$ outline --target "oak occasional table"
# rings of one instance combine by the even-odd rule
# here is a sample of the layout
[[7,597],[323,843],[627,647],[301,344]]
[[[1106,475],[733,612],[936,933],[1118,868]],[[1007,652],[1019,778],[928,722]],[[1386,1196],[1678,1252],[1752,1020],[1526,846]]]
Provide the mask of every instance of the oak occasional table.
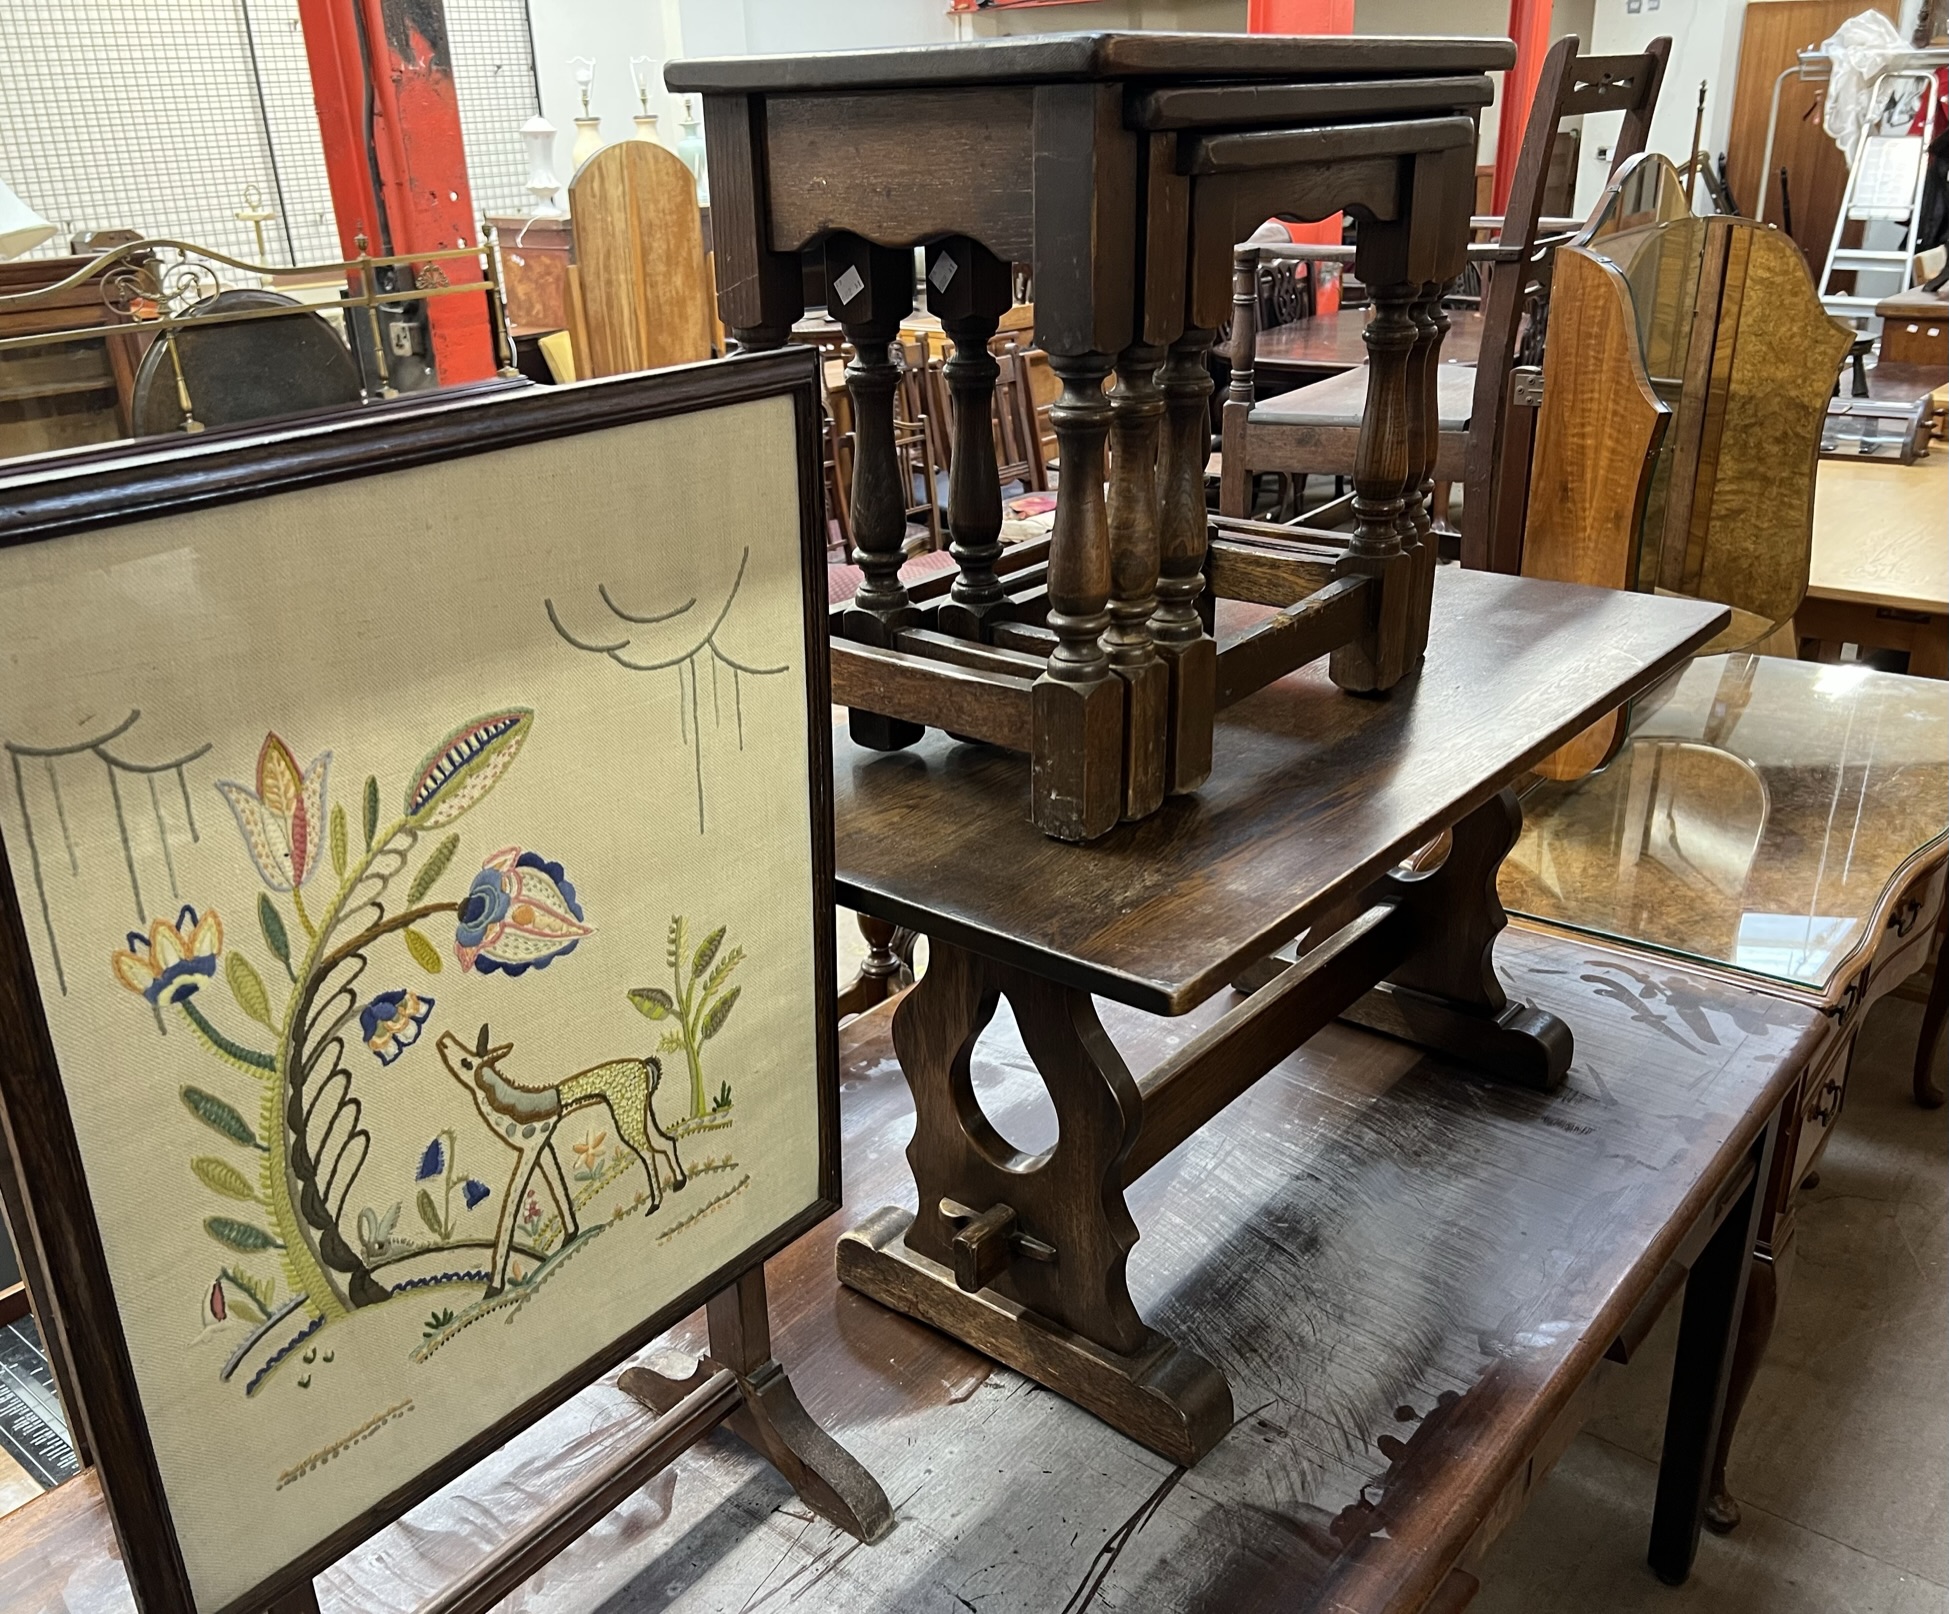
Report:
[[[1046,840],[1029,821],[1020,776],[1004,753],[939,737],[890,755],[842,741],[835,753],[837,893],[849,908],[929,937],[929,968],[894,1020],[894,1039],[921,1118],[908,1155],[919,1185],[917,1213],[891,1206],[840,1240],[841,1280],[986,1350],[1177,1462],[1194,1463],[1230,1428],[1238,1404],[1221,1369],[1143,1319],[1127,1284],[1136,1235],[1125,1191],[1335,1015],[1436,1047],[1510,1082],[1550,1091],[1564,1076],[1575,1029],[1506,995],[1492,957],[1503,922],[1493,883],[1520,819],[1509,782],[1622,689],[1649,687],[1724,621],[1724,608],[1447,569],[1439,575],[1427,667],[1383,700],[1348,697],[1316,666],[1278,680],[1229,709],[1216,729],[1212,777],[1202,790],[1083,849]],[[968,1053],[1006,997],[1062,1124],[1054,1149],[1027,1153],[993,1131],[968,1087]],[[1179,1017],[1250,976],[1257,994],[1151,1068],[1133,1072],[1103,1040],[1094,1000]],[[1267,961],[1306,932],[1299,961]],[[1573,667],[1555,649],[1567,641],[1587,647]]]
[[[1540,784],[1525,795],[1525,831],[1502,868],[1501,897],[1511,912],[1629,947],[1641,955],[1646,978],[1667,961],[1820,1011],[1824,1033],[1794,1096],[1762,1215],[1754,1288],[1715,1476],[1712,1524],[1730,1530],[1739,1513],[1724,1487],[1724,1463],[1743,1398],[1765,1348],[1793,1238],[1795,1192],[1814,1170],[1846,1098],[1852,1049],[1865,1010],[1924,965],[1944,911],[1945,860],[1949,860],[1949,683],[1863,668],[1737,654],[1702,658],[1635,716],[1632,737],[1606,769],[1572,785]],[[1944,1102],[1937,1080],[1947,972],[1938,964],[1915,1063],[1915,1097],[1929,1108]]]
[[[1367,363],[1368,355],[1363,336],[1372,310],[1365,308],[1347,308],[1267,328],[1259,332],[1254,352],[1254,370],[1263,379],[1285,383],[1326,379]],[[1475,364],[1479,351],[1482,317],[1477,309],[1457,309],[1448,312],[1449,328],[1441,346],[1441,363]]]

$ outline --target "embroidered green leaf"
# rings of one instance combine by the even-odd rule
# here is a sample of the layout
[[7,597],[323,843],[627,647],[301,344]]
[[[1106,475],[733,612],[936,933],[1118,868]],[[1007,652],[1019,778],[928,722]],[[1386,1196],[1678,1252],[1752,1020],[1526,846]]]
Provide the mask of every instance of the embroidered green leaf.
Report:
[[203,1222],[206,1232],[219,1243],[242,1253],[255,1253],[271,1249],[280,1249],[284,1246],[270,1234],[252,1224],[226,1217],[210,1217]]
[[239,951],[232,951],[225,958],[226,980],[239,1007],[249,1018],[276,1032],[278,1028],[273,1018],[265,986],[246,956]]
[[733,987],[726,995],[713,1004],[704,1017],[700,1033],[700,1042],[711,1040],[722,1028],[741,993],[741,987]]
[[658,1043],[657,1053],[666,1054],[684,1051],[686,1046],[682,1033],[676,1030],[665,1032]]
[[720,926],[699,945],[693,957],[690,973],[693,980],[705,972],[716,957],[725,936],[727,927]]
[[249,1125],[235,1108],[220,1098],[194,1086],[185,1086],[181,1091],[181,1098],[190,1112],[209,1127],[235,1142],[259,1150],[264,1148]]
[[286,968],[290,969],[291,953],[288,935],[280,914],[267,893],[259,892],[257,914],[265,941],[270,950]]
[[266,1317],[272,1312],[275,1287],[273,1282],[262,1280],[242,1269],[226,1266],[221,1275],[228,1279],[251,1297]]
[[409,907],[418,905],[448,867],[459,844],[458,833],[449,833],[430,853],[413,880],[409,888],[407,903]]
[[705,984],[704,993],[707,998],[717,992],[735,969],[744,959],[746,955],[742,947],[734,947],[718,964]]
[[430,940],[416,929],[408,928],[403,934],[405,944],[410,955],[417,964],[429,974],[441,973],[442,961],[438,950]]
[[416,1205],[421,1219],[428,1229],[438,1237],[445,1237],[445,1231],[434,1200],[428,1190],[422,1186],[418,1193]]
[[258,1196],[243,1173],[225,1161],[214,1157],[197,1157],[190,1162],[191,1170],[211,1190],[225,1197],[246,1202],[255,1202]]
[[335,873],[342,882],[348,863],[348,833],[346,816],[341,805],[333,804],[329,819],[329,837],[330,855]]
[[684,941],[684,922],[681,915],[672,916],[669,928],[666,955],[667,966],[674,972],[678,968]]
[[676,1012],[676,1004],[669,993],[657,987],[640,987],[628,990],[627,997],[640,1013],[652,1020],[665,1019]]
[[241,1301],[246,1314],[254,1312],[254,1316],[247,1316],[246,1320],[261,1322],[268,1320],[272,1310],[271,1286],[253,1278],[250,1274],[233,1267],[227,1266],[220,1270],[220,1280],[226,1280],[236,1292],[232,1302]]
[[368,775],[364,785],[363,798],[363,827],[365,847],[370,850],[377,831],[380,801],[378,781],[375,776]]
[[509,708],[472,719],[446,735],[421,762],[405,795],[405,810],[409,820],[418,828],[439,828],[453,821],[486,795],[508,768],[524,744],[534,716],[527,708]]

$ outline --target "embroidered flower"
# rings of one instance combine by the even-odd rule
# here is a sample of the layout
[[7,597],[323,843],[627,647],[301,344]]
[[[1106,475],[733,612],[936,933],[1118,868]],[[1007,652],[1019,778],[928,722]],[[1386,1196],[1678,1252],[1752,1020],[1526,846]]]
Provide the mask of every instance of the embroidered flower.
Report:
[[436,1001],[430,997],[422,997],[409,989],[396,989],[378,994],[360,1012],[361,1036],[382,1065],[389,1065],[417,1040]]
[[227,1303],[223,1288],[222,1279],[220,1275],[213,1285],[208,1298],[207,1307],[210,1319],[216,1322],[221,1322],[227,1319]]
[[160,919],[152,922],[147,938],[136,932],[127,933],[128,948],[112,954],[111,965],[118,982],[153,1004],[178,1004],[193,995],[204,978],[214,977],[223,940],[219,915],[212,909],[200,916],[194,908],[185,904],[174,923]]
[[459,907],[454,950],[463,970],[502,971],[514,977],[566,955],[593,929],[582,922],[584,913],[561,865],[512,846],[493,853],[484,863]]
[[462,1185],[463,1198],[467,1209],[472,1211],[493,1192],[488,1185],[474,1178],[468,1178]]
[[216,785],[231,808],[261,878],[272,891],[291,891],[303,886],[316,871],[326,832],[325,792],[331,752],[321,753],[301,772],[288,745],[274,733],[268,733],[257,760],[255,793],[235,782],[221,781]]
[[437,1136],[425,1148],[415,1174],[415,1181],[423,1182],[443,1173],[445,1166],[444,1140]]
[[583,1169],[591,1169],[601,1156],[606,1139],[606,1132],[597,1132],[591,1135],[587,1135],[572,1145],[573,1151],[578,1158]]

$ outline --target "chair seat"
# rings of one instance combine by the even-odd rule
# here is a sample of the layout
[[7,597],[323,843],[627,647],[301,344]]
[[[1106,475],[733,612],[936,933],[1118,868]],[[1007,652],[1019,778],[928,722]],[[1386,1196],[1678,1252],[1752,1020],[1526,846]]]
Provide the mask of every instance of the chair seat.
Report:
[[[1253,405],[1247,420],[1253,425],[1358,428],[1365,408],[1369,369],[1364,365]],[[1437,402],[1440,431],[1461,433],[1469,428],[1477,370],[1473,364],[1443,363],[1437,366]]]

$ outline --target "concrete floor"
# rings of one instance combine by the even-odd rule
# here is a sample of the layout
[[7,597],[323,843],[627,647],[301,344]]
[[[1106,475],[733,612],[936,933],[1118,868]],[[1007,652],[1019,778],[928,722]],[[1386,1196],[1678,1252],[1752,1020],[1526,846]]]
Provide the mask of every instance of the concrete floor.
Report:
[[1844,1111],[1820,1167],[1820,1185],[1801,1196],[1796,1244],[1774,1335],[1739,1428],[1727,1477],[1745,1517],[1730,1537],[1704,1535],[1694,1575],[1682,1589],[1664,1587],[1643,1562],[1679,1310],[1674,1304],[1630,1368],[1617,1369],[1602,1389],[1598,1412],[1479,1570],[1483,1585],[1468,1614],[1938,1614],[1949,1607],[1949,1113],[1915,1108],[1909,1081],[1922,1006],[1893,997],[1877,1005],[1863,1026]]

